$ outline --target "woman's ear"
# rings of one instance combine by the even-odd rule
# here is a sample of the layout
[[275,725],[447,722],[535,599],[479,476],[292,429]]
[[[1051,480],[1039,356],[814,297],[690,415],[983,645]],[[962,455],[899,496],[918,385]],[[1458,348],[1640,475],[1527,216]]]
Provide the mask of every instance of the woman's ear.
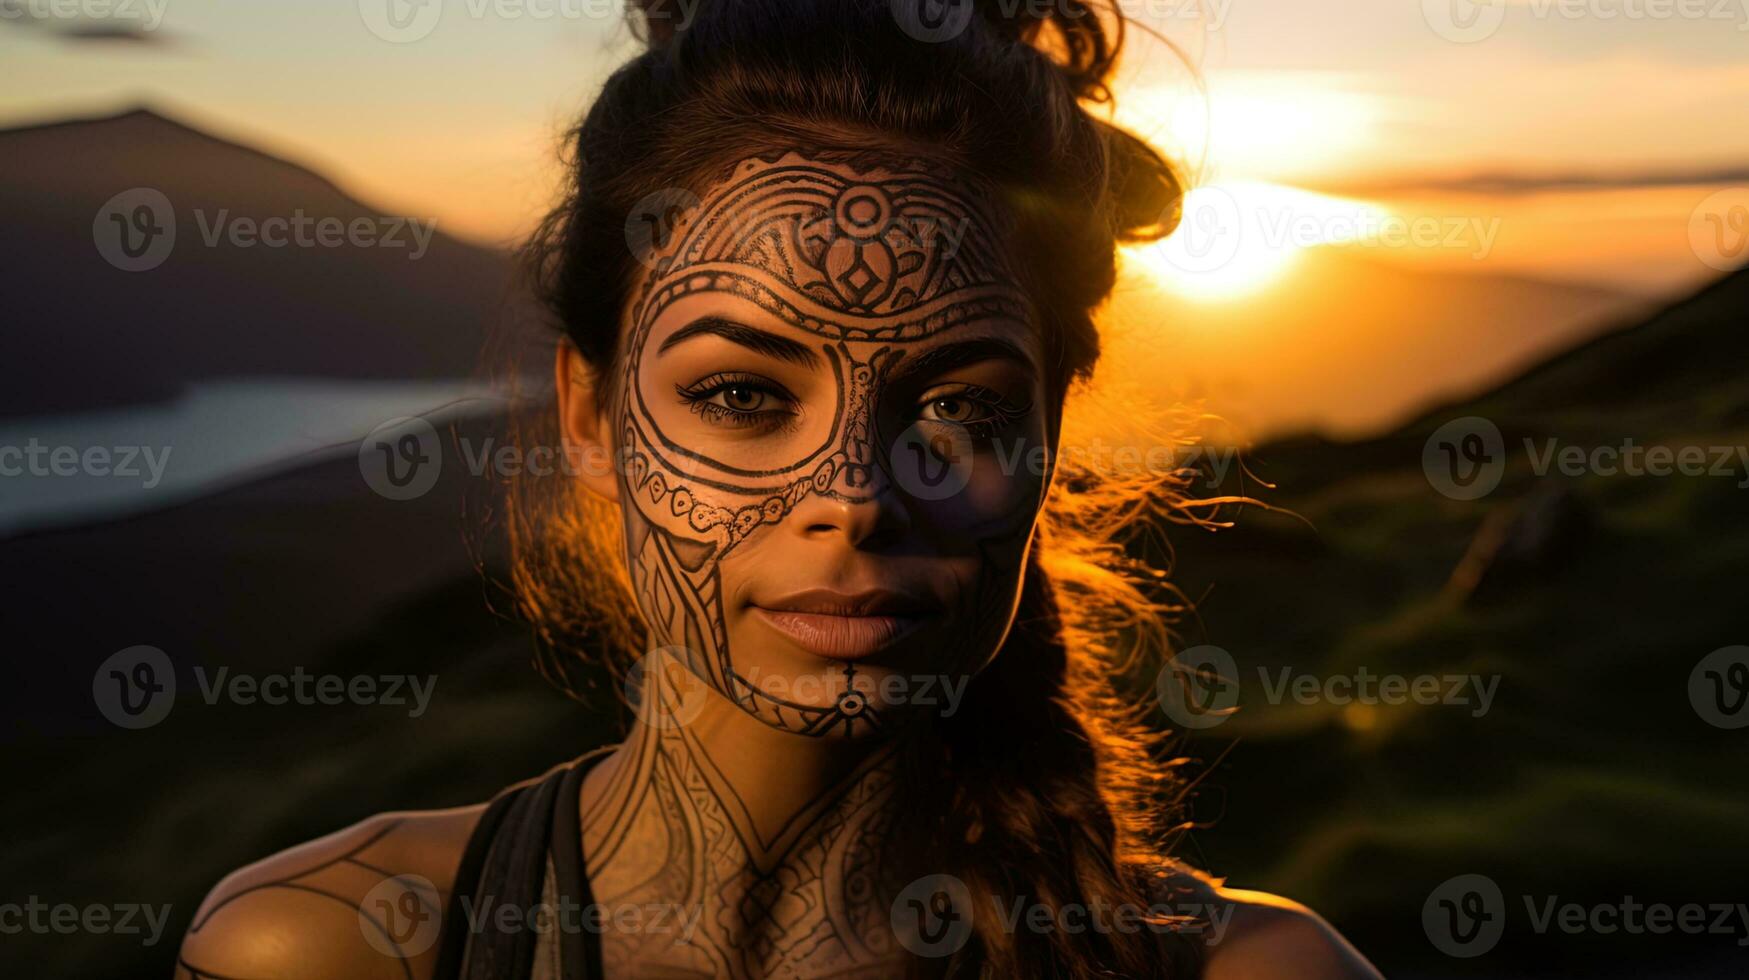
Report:
[[563,341],[557,345],[555,360],[555,388],[560,431],[569,472],[575,474],[589,490],[608,500],[619,500],[619,483],[611,424],[599,405],[596,375],[569,341]]

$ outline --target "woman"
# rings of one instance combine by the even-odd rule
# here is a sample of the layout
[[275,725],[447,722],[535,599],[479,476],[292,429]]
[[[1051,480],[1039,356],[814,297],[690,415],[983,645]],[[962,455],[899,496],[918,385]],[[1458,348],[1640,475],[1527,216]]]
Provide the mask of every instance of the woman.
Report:
[[715,0],[692,9],[649,2],[637,13],[651,47],[615,74],[577,131],[572,191],[530,250],[562,333],[546,424],[574,464],[564,476],[515,487],[516,592],[562,674],[582,637],[645,653],[628,668],[637,710],[626,739],[468,809],[384,815],[234,873],[203,904],[181,952],[185,977],[1013,976],[1374,977],[1373,969],[1311,912],[1276,897],[1215,887],[1162,854],[1179,791],[1106,686],[1120,634],[1146,647],[1164,640],[1154,577],[1130,564],[1108,533],[1112,501],[1137,518],[1152,501],[1055,464],[1066,393],[1090,375],[1099,351],[1092,313],[1114,284],[1115,244],[1168,231],[1180,191],[1169,166],[1147,146],[1087,114],[1080,101],[1102,97],[1121,42],[1122,17],[1075,3],[940,9],[870,0]]

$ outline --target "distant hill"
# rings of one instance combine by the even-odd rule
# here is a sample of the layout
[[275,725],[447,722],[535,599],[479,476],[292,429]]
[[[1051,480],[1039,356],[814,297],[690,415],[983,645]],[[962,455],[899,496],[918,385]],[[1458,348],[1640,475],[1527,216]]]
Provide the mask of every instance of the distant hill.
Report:
[[[325,247],[207,246],[202,231],[220,221],[308,218],[351,221],[385,216],[307,168],[207,134],[145,108],[122,114],[0,131],[0,265],[6,269],[5,329],[0,332],[0,360],[13,368],[0,395],[0,417],[79,411],[167,399],[192,382],[219,377],[302,376],[342,379],[468,378],[477,371],[486,327],[506,313],[511,269],[506,254],[451,238],[439,226],[422,258],[408,260],[413,248]],[[94,224],[107,201],[134,188],[153,188],[166,196],[176,216],[175,246],[161,266],[144,272],[124,272],[103,259],[94,240]]]
[[[1393,976],[1725,977],[1742,954],[1734,936],[1640,937],[1532,931],[1523,897],[1589,904],[1737,902],[1742,878],[1730,861],[1749,815],[1749,788],[1742,779],[1742,733],[1711,726],[1690,702],[1689,676],[1711,651],[1749,642],[1749,488],[1739,447],[1749,447],[1749,271],[1741,271],[1643,321],[1596,337],[1485,392],[1449,403],[1392,432],[1356,443],[1306,438],[1264,445],[1251,454],[1251,468],[1276,488],[1246,487],[1293,514],[1244,510],[1228,532],[1176,535],[1174,582],[1200,601],[1188,641],[1218,645],[1235,659],[1241,684],[1237,715],[1188,741],[1193,756],[1225,759],[1200,788],[1198,850],[1214,870],[1309,901],[1347,930]],[[1301,676],[1494,677],[1493,707],[1478,717],[1470,704],[1356,706],[1271,699],[1260,677]],[[1475,873],[1495,879],[1511,904],[1504,941],[1484,959],[1460,964],[1440,956],[1422,934],[1421,909],[1432,889],[1450,877]],[[1498,489],[1471,502],[1440,495],[1423,469],[1424,447],[1440,425],[1475,416],[1499,427],[1506,455]],[[1548,446],[1619,447],[1633,445],[1730,451],[1732,472],[1721,476],[1536,473],[1531,457]]]
[[1431,403],[1483,388],[1590,337],[1603,324],[1651,312],[1643,301],[1607,289],[1493,273],[1480,263],[1473,272],[1430,269],[1382,259],[1355,247],[1323,247],[1305,250],[1279,281],[1236,300],[1207,302],[1183,298],[1141,279],[1127,280],[1112,302],[1119,333],[1106,344],[1109,352],[1156,384],[1162,379],[1206,393],[1208,409],[1235,420],[1249,437],[1267,439],[1293,432],[1324,431],[1350,436],[1388,430]]
[[1353,442],[1308,435],[1275,441],[1254,454],[1269,478],[1283,479],[1294,492],[1305,493],[1348,474],[1323,463],[1324,454],[1339,450],[1346,459],[1363,458],[1373,464],[1418,465],[1421,445],[1439,425],[1457,416],[1476,415],[1497,419],[1511,445],[1515,426],[1541,430],[1568,424],[1619,441],[1630,427],[1655,423],[1664,430],[1731,431],[1749,424],[1744,408],[1749,392],[1743,378],[1749,359],[1749,268],[1723,277],[1697,293],[1639,320],[1606,324],[1592,336],[1491,384],[1487,389],[1443,402],[1387,433]]

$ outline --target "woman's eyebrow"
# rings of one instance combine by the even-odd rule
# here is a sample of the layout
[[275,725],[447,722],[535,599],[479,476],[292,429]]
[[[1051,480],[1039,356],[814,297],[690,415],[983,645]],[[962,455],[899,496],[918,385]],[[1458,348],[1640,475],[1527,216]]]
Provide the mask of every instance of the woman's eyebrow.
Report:
[[1037,368],[1032,358],[1019,346],[1005,339],[994,337],[986,337],[945,344],[903,359],[894,367],[889,376],[892,381],[929,377],[982,361],[997,359],[1006,359],[1018,362],[1036,373]]
[[699,336],[717,336],[761,354],[802,366],[813,367],[822,363],[819,355],[806,345],[795,340],[719,317],[702,317],[677,330],[662,342],[658,350],[658,355],[687,340]]

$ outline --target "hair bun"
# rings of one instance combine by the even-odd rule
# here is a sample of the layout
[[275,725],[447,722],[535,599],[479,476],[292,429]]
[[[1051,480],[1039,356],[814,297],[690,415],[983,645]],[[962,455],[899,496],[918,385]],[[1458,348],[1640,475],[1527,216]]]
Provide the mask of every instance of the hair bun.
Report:
[[[1126,18],[1115,0],[1054,0],[1048,4],[1024,3],[1013,0],[950,0],[950,2],[973,3],[983,21],[992,27],[999,36],[1037,48],[1054,62],[1077,98],[1099,101],[1110,100],[1108,84],[1124,42]],[[936,0],[892,0],[892,2],[932,2]]]
[[[1110,96],[1107,84],[1124,41],[1126,19],[1115,0],[1055,0],[1047,4],[1018,2],[1014,0],[814,0],[821,3],[844,2],[889,7],[897,17],[900,4],[931,4],[949,7],[946,12],[937,12],[932,19],[956,20],[969,5],[979,22],[1001,40],[1033,46],[1049,57],[1057,66],[1076,97],[1105,102]],[[634,35],[652,49],[666,48],[708,0],[628,0],[628,18]],[[713,0],[717,2],[752,3],[758,0]]]

